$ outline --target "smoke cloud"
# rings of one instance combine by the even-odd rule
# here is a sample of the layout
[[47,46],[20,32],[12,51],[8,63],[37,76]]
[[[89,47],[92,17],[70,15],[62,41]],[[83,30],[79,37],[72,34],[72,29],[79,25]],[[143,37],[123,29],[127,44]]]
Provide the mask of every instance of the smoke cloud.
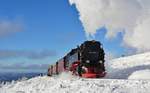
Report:
[[123,45],[128,48],[132,48],[136,50],[136,52],[142,52],[149,51],[150,49],[150,42],[149,44],[150,36],[150,30],[149,32],[150,26],[150,0],[69,0],[70,4],[72,5],[74,4],[79,12],[80,17],[79,18],[81,21],[83,25],[87,36],[94,36],[99,29],[103,27],[104,27],[108,30],[105,36],[107,39],[111,39],[117,37],[118,33],[122,33],[123,34],[123,38],[122,45]]

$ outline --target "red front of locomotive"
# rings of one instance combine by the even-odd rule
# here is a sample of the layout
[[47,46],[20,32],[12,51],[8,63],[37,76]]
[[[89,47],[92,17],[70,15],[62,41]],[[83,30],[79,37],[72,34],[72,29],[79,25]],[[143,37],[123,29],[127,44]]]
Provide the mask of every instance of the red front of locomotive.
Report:
[[76,62],[74,62],[71,67],[70,71],[72,71],[73,75],[77,75],[85,78],[101,78],[105,76],[106,74],[104,67],[100,64],[97,64],[94,66],[88,64],[84,65],[78,61]]
[[87,78],[100,78],[105,76],[106,74],[106,72],[102,70],[98,72],[95,70],[95,67],[88,67],[90,68],[86,68],[86,70],[82,75],[82,77]]

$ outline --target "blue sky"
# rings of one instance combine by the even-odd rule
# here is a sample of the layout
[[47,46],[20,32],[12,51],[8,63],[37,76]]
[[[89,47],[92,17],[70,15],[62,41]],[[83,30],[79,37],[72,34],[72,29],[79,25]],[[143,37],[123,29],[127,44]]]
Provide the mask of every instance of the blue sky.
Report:
[[[12,69],[16,71],[23,69],[24,70],[35,68],[40,69],[38,68],[43,69],[49,64],[53,63],[57,60],[63,56],[73,48],[75,48],[79,43],[80,45],[83,41],[87,40],[81,23],[78,18],[79,16],[77,11],[74,6],[70,6],[68,0],[0,0],[0,63],[0,67],[1,71],[8,70]],[[117,56],[119,56],[125,53],[125,49],[120,46],[121,38],[121,34],[115,39],[111,40],[107,40],[104,36],[106,32],[106,28],[102,28],[101,31],[100,31],[96,34],[95,39],[102,42],[105,50],[106,51],[113,54]]]

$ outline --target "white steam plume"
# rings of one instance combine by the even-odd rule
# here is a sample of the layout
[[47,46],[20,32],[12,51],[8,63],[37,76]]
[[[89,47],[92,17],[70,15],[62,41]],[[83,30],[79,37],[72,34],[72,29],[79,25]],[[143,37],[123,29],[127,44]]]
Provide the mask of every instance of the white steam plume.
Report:
[[127,47],[134,48],[138,51],[136,52],[142,52],[150,50],[150,6],[150,0],[69,0],[71,5],[74,4],[75,4],[77,9],[78,9],[80,17],[80,19],[84,27],[85,31],[88,36],[90,35],[93,36],[96,34],[97,30],[101,28],[102,27],[106,27],[108,31],[105,37],[109,39],[114,38],[116,37],[118,33],[123,33],[123,40],[122,44]]

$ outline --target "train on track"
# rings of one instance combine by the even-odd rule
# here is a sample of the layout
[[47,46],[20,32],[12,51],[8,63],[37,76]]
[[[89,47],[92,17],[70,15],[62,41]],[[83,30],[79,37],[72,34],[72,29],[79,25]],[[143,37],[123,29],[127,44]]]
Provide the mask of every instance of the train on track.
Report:
[[59,60],[54,64],[49,67],[47,75],[50,76],[54,75],[59,74],[66,71],[71,71],[73,75],[75,75],[86,78],[100,78],[105,76],[106,75],[104,63],[106,61],[104,60],[105,54],[102,45],[99,41],[92,40],[90,41],[86,41],[76,48],[71,50],[68,54]]

